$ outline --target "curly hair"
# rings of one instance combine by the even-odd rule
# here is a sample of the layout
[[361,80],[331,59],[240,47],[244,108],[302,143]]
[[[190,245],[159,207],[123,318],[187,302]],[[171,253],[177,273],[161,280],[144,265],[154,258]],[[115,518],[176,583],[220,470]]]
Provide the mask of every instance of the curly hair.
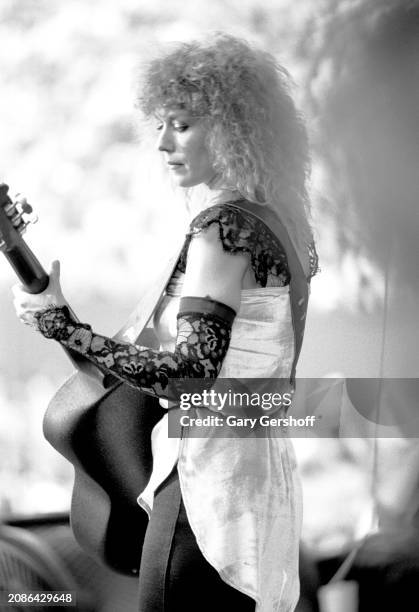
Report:
[[290,93],[290,76],[271,54],[251,47],[246,41],[218,32],[203,40],[181,43],[148,64],[141,81],[137,105],[146,117],[151,117],[158,108],[171,106],[185,108],[195,116],[211,118],[207,143],[220,184],[236,190],[248,200],[263,205],[270,204],[279,214],[289,230],[307,245],[313,239],[308,221],[309,205],[306,184],[310,169],[307,135],[301,116],[297,111]]

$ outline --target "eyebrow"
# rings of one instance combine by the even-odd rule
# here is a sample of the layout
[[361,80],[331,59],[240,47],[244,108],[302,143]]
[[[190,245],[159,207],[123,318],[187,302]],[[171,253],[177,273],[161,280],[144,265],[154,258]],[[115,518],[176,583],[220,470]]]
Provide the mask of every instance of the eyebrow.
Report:
[[187,120],[190,121],[196,120],[202,118],[195,115],[191,112],[186,109],[179,108],[179,109],[170,110],[164,118],[160,116],[156,111],[154,114],[155,118],[160,121],[167,120],[172,120],[182,118],[186,116]]

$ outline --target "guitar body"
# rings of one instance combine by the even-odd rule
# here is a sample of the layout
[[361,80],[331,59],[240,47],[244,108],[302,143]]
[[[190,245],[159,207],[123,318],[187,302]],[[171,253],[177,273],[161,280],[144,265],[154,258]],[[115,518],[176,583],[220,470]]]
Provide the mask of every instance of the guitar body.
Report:
[[151,431],[165,413],[157,399],[141,392],[124,383],[120,383],[106,391],[100,382],[83,373],[76,373],[61,387],[51,401],[44,418],[44,435],[54,448],[74,465],[75,475],[71,511],[71,523],[75,537],[85,550],[115,570],[132,575],[138,574],[144,536],[148,521],[147,513],[135,502],[138,496],[148,483],[152,468]]
[[[53,447],[73,464],[75,472],[71,511],[71,522],[76,539],[85,550],[119,572],[132,575],[138,573],[144,536],[148,521],[147,513],[135,502],[138,496],[148,483],[152,469],[151,430],[165,413],[156,398],[145,394],[121,382],[106,390],[98,374],[98,369],[79,353],[64,349],[70,359],[79,371],[66,381],[51,400],[44,418],[44,434]],[[26,199],[13,203],[8,194],[8,185],[0,183],[0,248],[28,293],[36,294],[45,290],[49,282],[49,277],[22,237],[28,223],[22,216],[33,211]],[[140,332],[143,328],[136,311],[123,330],[138,327]],[[148,301],[153,306],[162,290],[157,287]],[[147,321],[150,315],[142,304],[139,309]],[[144,335],[144,344],[152,346],[153,339]],[[175,259],[168,264],[173,267]]]

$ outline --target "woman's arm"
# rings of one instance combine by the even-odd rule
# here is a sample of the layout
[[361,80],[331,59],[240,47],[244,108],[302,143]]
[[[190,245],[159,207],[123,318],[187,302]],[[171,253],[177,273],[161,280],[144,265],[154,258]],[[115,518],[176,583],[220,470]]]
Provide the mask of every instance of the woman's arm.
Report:
[[219,229],[217,225],[213,224],[193,237],[189,246],[182,295],[197,296],[208,296],[231,307],[237,312],[239,308],[242,281],[250,260],[250,255],[246,253],[234,253],[226,251],[220,239]]
[[158,351],[128,343],[122,343],[93,332],[90,326],[76,321],[72,317],[66,305],[37,309],[31,301],[36,303],[36,296],[26,296],[27,308],[31,307],[37,327],[45,337],[54,339],[66,346],[84,355],[95,364],[134,386],[161,397],[167,397],[169,378],[215,378],[220,370],[229,345],[232,322],[240,303],[241,281],[248,264],[248,256],[244,254],[232,255],[224,251],[215,228],[209,228],[192,239],[189,247],[183,292],[178,317],[178,331],[174,352]]

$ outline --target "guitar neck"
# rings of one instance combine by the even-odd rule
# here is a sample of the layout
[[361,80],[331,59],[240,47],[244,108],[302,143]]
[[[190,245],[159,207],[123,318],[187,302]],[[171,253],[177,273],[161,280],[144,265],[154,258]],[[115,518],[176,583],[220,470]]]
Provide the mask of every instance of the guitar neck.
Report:
[[35,256],[26,244],[23,242],[18,246],[13,246],[5,250],[4,254],[27,292],[33,294],[38,294],[45,290],[48,285],[49,279],[47,274]]
[[[22,239],[21,244],[10,247],[4,250],[3,253],[28,293],[35,294],[40,293],[47,288],[49,281],[48,275],[38,260],[30,249]],[[75,368],[82,371],[95,379],[102,380],[102,375],[101,371],[82,355],[63,346],[62,347]],[[76,314],[70,309],[72,316],[77,320]]]
[[[49,277],[38,260],[23,239],[21,235],[27,224],[22,218],[22,214],[32,211],[32,207],[26,203],[26,208],[22,208],[22,212],[18,212],[8,194],[9,188],[5,183],[0,183],[0,250],[5,256],[28,293],[37,294],[45,290],[49,282]],[[97,380],[102,380],[104,373],[83,356],[73,350],[62,347],[75,367]],[[72,313],[73,317],[77,320],[76,316]]]

